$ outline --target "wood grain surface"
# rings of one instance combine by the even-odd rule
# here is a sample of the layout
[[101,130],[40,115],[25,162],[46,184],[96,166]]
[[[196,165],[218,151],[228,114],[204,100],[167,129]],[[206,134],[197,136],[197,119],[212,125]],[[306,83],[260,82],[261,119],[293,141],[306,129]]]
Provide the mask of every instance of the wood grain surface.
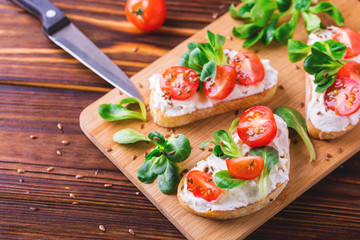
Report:
[[[145,239],[180,239],[185,237],[139,192],[133,185],[81,132],[78,119],[80,113],[85,107],[111,89],[109,85],[56,46],[43,36],[39,22],[8,0],[0,0],[0,112],[0,217],[0,238],[7,239]],[[125,1],[64,0],[53,3],[61,8],[81,30],[131,76],[212,21],[212,13],[224,13],[232,1],[166,1],[168,8],[168,17],[163,27],[156,33],[142,34],[125,21],[123,9]],[[360,234],[360,187],[360,155],[357,154],[308,191],[248,237],[248,239],[357,239]],[[56,127],[60,121],[63,125],[63,133]],[[70,145],[62,145],[60,140],[70,140]],[[98,229],[101,223],[106,229],[106,233]],[[111,188],[104,188],[105,183],[114,184]],[[83,179],[76,179],[75,175],[84,175]],[[134,229],[135,237],[129,233],[129,229]],[[38,139],[30,139],[29,135],[35,135]],[[53,171],[47,172],[48,167],[54,167]],[[18,173],[17,169],[23,169],[25,173]],[[134,47],[138,48],[138,52],[133,52]],[[57,150],[61,151],[62,155],[57,155]]]

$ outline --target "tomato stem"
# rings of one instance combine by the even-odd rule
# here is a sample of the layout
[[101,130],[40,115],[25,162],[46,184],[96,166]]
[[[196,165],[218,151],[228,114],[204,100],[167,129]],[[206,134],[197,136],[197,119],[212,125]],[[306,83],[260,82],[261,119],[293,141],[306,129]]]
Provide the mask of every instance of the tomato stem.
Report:
[[136,15],[140,20],[144,21],[143,17],[143,13],[145,9],[144,8],[140,8],[139,6],[138,10],[132,10],[131,12],[136,14]]

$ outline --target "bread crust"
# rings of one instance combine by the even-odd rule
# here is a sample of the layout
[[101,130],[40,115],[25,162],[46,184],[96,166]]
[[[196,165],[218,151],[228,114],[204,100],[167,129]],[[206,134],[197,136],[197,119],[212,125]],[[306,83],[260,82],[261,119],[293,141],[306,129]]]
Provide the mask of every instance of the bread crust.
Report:
[[242,108],[246,108],[264,103],[270,101],[275,94],[277,87],[277,83],[271,88],[266,90],[260,93],[252,95],[246,97],[223,102],[214,105],[214,106],[202,109],[198,109],[191,113],[183,115],[175,116],[169,116],[165,113],[158,109],[154,108],[154,100],[153,98],[154,90],[151,91],[150,102],[150,107],[153,118],[155,123],[160,126],[165,127],[176,127],[181,126],[206,118],[227,112],[235,110]]
[[[263,199],[255,202],[243,207],[237,208],[233,210],[222,211],[218,211],[199,212],[193,209],[188,205],[184,202],[180,195],[183,190],[184,183],[186,175],[181,179],[178,187],[177,196],[181,205],[188,211],[191,213],[204,217],[215,220],[221,220],[237,218],[251,214],[257,211],[266,206],[270,203],[277,198],[277,197],[283,190],[287,186],[288,180],[282,183],[278,183],[275,189],[271,192]],[[287,161],[286,167],[290,173],[290,156],[288,152],[285,157],[288,158],[288,163]]]
[[[350,130],[354,128],[354,126],[350,122],[348,126],[346,126],[345,130],[339,131],[335,131],[329,132],[323,131],[315,127],[311,121],[306,114],[307,129],[311,137],[318,139],[325,140],[334,139],[339,137],[350,131]],[[312,98],[312,86],[310,76],[309,74],[306,74],[306,113],[308,110],[308,102],[310,102]]]

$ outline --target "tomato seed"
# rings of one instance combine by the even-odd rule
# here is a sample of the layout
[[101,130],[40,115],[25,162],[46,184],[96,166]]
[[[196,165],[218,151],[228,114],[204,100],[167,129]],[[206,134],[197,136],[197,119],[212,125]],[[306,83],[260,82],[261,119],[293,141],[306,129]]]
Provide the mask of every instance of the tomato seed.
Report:
[[188,179],[188,183],[189,181],[192,185],[193,184],[193,180],[190,176]]

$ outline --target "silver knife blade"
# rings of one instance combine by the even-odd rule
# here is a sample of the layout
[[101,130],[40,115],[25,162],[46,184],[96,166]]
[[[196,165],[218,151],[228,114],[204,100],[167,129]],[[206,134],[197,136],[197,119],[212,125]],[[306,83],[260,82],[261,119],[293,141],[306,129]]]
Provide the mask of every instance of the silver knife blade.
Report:
[[71,23],[64,27],[60,30],[53,34],[48,36],[53,42],[62,48],[90,69],[108,82],[115,87],[120,89],[128,95],[139,99],[143,101],[142,97],[136,88],[124,72],[116,65],[90,40],[75,26]]

